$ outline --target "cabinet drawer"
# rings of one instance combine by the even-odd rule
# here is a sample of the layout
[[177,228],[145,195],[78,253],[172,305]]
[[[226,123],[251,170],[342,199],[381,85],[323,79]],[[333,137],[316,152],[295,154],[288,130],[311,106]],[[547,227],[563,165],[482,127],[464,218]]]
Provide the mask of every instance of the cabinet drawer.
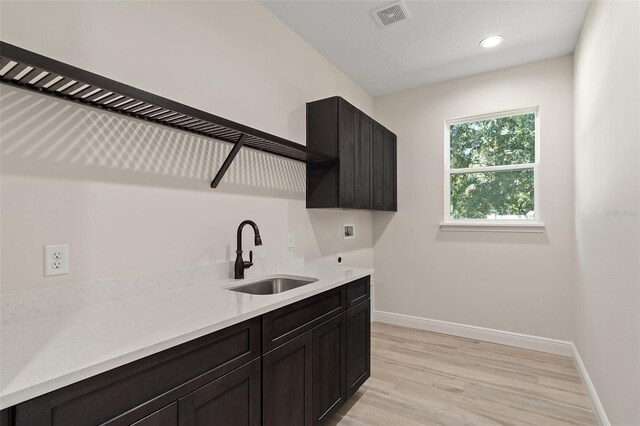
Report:
[[258,357],[260,353],[260,318],[255,318],[131,363],[18,405],[16,409],[16,425],[94,425],[98,424],[119,425],[128,425],[149,415],[203,385]]
[[307,299],[263,315],[263,353],[268,351],[302,334],[346,309],[346,290],[344,285]]
[[350,308],[370,298],[370,276],[367,276],[347,284],[347,308]]

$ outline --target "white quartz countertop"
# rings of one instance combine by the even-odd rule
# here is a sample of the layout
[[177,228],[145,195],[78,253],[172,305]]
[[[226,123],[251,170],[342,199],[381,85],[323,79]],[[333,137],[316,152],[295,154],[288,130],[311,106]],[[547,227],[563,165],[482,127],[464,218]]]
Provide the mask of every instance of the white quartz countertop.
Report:
[[241,280],[226,279],[222,280],[196,281],[131,296],[120,297],[116,300],[108,300],[98,303],[21,319],[3,324],[0,334],[0,410],[136,360],[271,311],[373,273],[371,269],[334,266],[323,264],[306,263],[268,271],[267,277],[275,274],[317,278],[316,282],[275,295],[253,295],[230,291],[226,288],[260,280],[266,276],[254,276]]

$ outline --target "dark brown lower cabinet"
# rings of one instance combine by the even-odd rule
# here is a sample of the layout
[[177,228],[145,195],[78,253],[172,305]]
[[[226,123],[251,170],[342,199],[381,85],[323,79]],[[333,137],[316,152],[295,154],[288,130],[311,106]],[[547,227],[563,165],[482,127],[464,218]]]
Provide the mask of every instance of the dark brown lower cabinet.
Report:
[[250,363],[206,385],[182,398],[178,401],[179,419],[178,426],[203,426],[207,425],[228,426],[259,426],[261,422],[261,364],[259,358]]
[[221,330],[0,411],[0,426],[79,426],[99,424],[105,426],[315,426],[327,420],[370,376],[370,277],[365,277]]
[[312,330],[299,336],[263,355],[263,425],[268,426],[311,426],[313,418],[312,413]]
[[313,378],[313,404],[314,426],[331,416],[346,400],[346,314],[343,313],[313,329]]
[[130,425],[132,426],[176,426],[178,421],[178,404],[179,403],[175,402]]
[[254,318],[100,374],[17,405],[11,408],[12,426],[90,426],[99,424],[113,426],[128,426],[158,411],[194,391],[261,356],[261,318]]
[[346,330],[347,328],[346,351],[347,379],[346,398],[349,398],[370,376],[370,350],[371,346],[370,335],[370,299],[348,310],[346,314]]

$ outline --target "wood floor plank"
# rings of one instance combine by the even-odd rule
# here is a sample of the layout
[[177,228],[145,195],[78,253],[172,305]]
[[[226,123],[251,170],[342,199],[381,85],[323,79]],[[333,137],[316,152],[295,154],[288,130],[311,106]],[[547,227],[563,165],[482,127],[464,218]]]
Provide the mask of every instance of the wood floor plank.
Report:
[[560,426],[564,425],[595,426],[596,422],[588,401],[585,389],[570,358],[561,356],[379,323],[372,323],[372,376],[362,387],[326,424],[333,426],[411,426],[418,425],[463,426],[515,425]]

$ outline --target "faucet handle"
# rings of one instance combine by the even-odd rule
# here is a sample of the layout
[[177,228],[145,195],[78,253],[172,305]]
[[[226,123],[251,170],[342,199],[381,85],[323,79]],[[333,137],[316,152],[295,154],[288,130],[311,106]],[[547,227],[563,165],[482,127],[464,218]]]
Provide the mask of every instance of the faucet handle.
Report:
[[249,253],[249,261],[245,261],[243,262],[244,266],[245,269],[250,267],[253,266],[253,253],[251,250]]

